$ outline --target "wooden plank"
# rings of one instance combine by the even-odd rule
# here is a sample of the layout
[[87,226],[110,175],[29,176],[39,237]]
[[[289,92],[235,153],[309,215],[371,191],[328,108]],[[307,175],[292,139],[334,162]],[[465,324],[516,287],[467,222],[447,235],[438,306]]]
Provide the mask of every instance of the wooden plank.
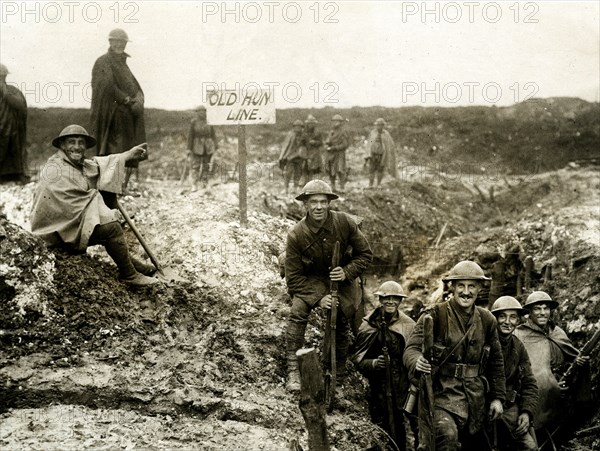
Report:
[[322,371],[320,363],[314,348],[304,348],[296,352],[300,374],[301,390],[300,395],[299,406],[305,422],[308,434],[308,447],[309,451],[329,451],[330,447],[326,422],[326,414],[324,400],[324,385]]

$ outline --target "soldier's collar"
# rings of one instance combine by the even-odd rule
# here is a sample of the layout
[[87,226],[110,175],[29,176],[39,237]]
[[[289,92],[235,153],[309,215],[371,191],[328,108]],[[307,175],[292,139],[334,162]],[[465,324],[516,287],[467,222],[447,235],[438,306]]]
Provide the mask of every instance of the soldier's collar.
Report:
[[310,230],[314,233],[318,232],[320,229],[324,229],[328,231],[333,231],[333,223],[331,210],[327,209],[327,217],[325,221],[322,225],[317,224],[310,216],[307,212],[306,216],[305,221]]

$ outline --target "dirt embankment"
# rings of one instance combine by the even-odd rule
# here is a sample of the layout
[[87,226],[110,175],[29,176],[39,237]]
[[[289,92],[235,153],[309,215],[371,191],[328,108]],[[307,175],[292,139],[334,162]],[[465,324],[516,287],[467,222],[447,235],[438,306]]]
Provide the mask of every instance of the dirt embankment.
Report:
[[[179,187],[172,184],[148,183],[145,195],[124,202],[163,264],[176,266],[189,283],[132,291],[116,281],[116,269],[102,250],[94,249],[84,256],[48,252],[42,244],[4,216],[2,220],[0,280],[2,279],[0,326],[0,397],[3,408],[0,445],[10,448],[25,446],[51,448],[92,446],[103,447],[234,449],[284,450],[292,437],[303,439],[303,423],[295,398],[284,391],[285,369],[282,332],[287,308],[285,292],[275,261],[291,221],[251,212],[247,229],[238,226],[237,211],[233,184],[216,186],[213,195],[198,192],[186,197],[177,194]],[[354,374],[348,389],[342,388],[339,408],[331,418],[332,441],[340,450],[362,449],[381,435],[365,421],[364,385]],[[26,224],[27,202],[34,186],[7,188],[2,194],[13,221]],[[322,339],[315,316],[309,329],[309,343],[318,343]]]
[[[276,257],[283,249],[286,230],[301,211],[298,205],[281,196],[281,180],[276,177],[257,177],[250,189],[249,227],[238,227],[237,184],[218,179],[208,190],[185,194],[176,182],[149,180],[142,184],[142,196],[123,201],[163,264],[175,266],[188,283],[131,291],[116,281],[116,269],[102,249],[75,256],[50,252],[16,224],[27,226],[26,216],[34,186],[0,188],[6,217],[0,218],[0,343],[0,403],[8,409],[1,416],[0,445],[7,447],[103,447],[235,449],[285,449],[290,438],[297,436],[304,440],[303,425],[296,399],[284,391],[285,371],[283,329],[287,308],[285,288],[278,274]],[[520,178],[466,180],[447,173],[408,171],[400,180],[387,182],[378,189],[365,189],[366,180],[354,178],[335,207],[364,217],[363,228],[372,242],[377,259],[368,285],[376,285],[387,274],[401,275],[413,301],[430,302],[440,296],[439,276],[462,258],[478,259],[489,272],[498,261],[510,268],[504,290],[514,289],[526,255],[532,255],[535,261],[531,289],[543,287],[562,303],[557,318],[579,346],[600,323],[598,172],[579,168]],[[329,419],[333,444],[340,450],[362,449],[381,436],[367,422],[364,381],[353,372],[335,412]],[[313,316],[307,342],[321,343],[320,318]],[[596,438],[588,438],[572,446],[592,446]],[[129,240],[136,253],[142,253],[131,234]],[[594,356],[593,368],[600,368],[599,355]],[[594,374],[593,387],[598,391],[598,374]],[[552,277],[545,277],[551,265]]]

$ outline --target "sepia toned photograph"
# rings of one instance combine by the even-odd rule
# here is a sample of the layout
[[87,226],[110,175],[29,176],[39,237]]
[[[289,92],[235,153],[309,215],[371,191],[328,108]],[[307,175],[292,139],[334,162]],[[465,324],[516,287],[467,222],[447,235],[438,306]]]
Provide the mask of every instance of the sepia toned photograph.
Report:
[[600,3],[589,1],[5,1],[0,2],[0,449],[15,450],[488,451],[590,451],[600,449]]

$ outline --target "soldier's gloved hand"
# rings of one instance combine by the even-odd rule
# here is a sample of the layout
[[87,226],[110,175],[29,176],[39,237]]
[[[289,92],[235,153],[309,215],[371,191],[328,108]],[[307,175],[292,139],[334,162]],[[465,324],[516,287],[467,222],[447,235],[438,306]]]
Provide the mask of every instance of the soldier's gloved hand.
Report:
[[376,369],[385,369],[386,367],[386,361],[384,356],[382,355],[381,355],[377,357],[379,358],[373,360],[373,368]]
[[491,402],[489,410],[489,416],[492,421],[493,421],[501,417],[503,413],[503,408],[502,403],[499,399],[495,399]]
[[415,369],[423,373],[430,374],[432,369],[431,365],[424,356],[420,355],[416,362],[416,364]]
[[520,436],[524,434],[529,430],[530,424],[530,419],[529,415],[525,412],[524,412],[519,415],[519,416],[517,420],[517,427],[514,432],[515,436]]
[[343,269],[339,266],[335,268],[330,272],[330,280],[336,282],[341,282],[345,280],[346,280],[346,275]]
[[590,356],[580,355],[578,355],[575,359],[574,361],[577,366],[584,366],[588,364],[590,360]]
[[[319,301],[319,306],[324,309],[328,309],[327,310],[331,309],[333,299],[332,298],[330,294],[326,295]],[[337,306],[339,303],[339,302],[335,305]]]

